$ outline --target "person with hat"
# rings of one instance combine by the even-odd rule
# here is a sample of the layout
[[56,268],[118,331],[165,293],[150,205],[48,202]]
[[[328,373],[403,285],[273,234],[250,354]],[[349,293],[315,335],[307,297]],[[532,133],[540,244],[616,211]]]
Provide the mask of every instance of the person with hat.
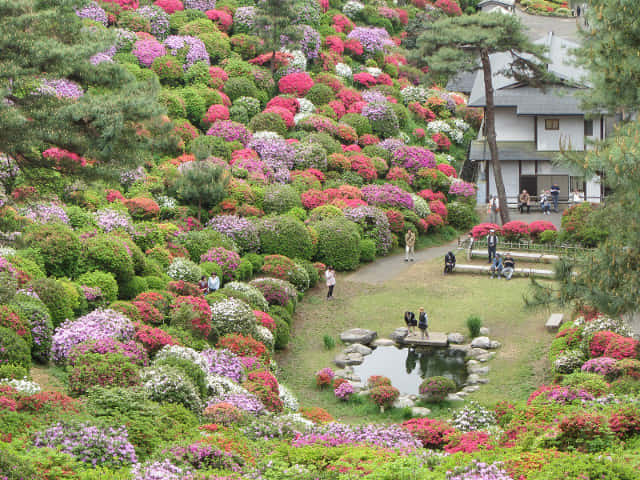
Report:
[[492,262],[496,255],[496,251],[498,242],[498,238],[495,233],[495,229],[490,229],[490,233],[487,237],[488,255],[488,263],[492,263]]
[[501,275],[503,270],[503,261],[501,256],[498,252],[494,258],[490,270],[492,279],[496,277],[496,275],[499,279]]

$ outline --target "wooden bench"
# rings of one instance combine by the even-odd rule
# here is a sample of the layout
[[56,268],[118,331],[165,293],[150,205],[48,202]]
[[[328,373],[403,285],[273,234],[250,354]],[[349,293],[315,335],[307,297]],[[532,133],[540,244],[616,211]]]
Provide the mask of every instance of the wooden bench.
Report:
[[[537,277],[554,278],[554,271],[552,270],[529,268],[515,268],[514,271],[513,276],[529,277]],[[490,274],[491,270],[489,265],[456,264],[453,273],[483,273]]]
[[[527,262],[547,263],[551,263],[555,262],[559,260],[559,255],[527,252],[512,251],[511,256],[516,260],[521,260]],[[471,254],[472,257],[488,258],[488,250],[473,250]],[[504,257],[506,252],[502,251],[498,251],[499,254]]]
[[557,332],[560,327],[564,321],[564,314],[560,313],[555,313],[550,315],[544,327],[550,332]]

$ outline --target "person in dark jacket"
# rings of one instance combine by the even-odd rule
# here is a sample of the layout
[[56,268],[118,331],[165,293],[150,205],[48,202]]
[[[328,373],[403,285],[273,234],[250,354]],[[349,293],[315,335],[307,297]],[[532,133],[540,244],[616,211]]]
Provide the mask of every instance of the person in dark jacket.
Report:
[[496,278],[494,277],[500,278],[503,268],[503,260],[500,254],[496,254],[496,255],[493,260],[490,270],[491,276],[491,278]]
[[425,334],[427,339],[429,338],[427,330],[428,328],[428,319],[423,307],[422,306],[419,310],[419,314],[418,327],[421,331],[423,340],[425,338]]
[[417,321],[414,313],[409,311],[406,311],[404,315],[404,319],[408,329],[410,335],[415,333],[415,328],[417,325]]
[[503,265],[502,274],[506,280],[510,280],[514,272],[515,266],[515,261],[513,257],[509,251],[504,257],[503,261]]
[[450,273],[452,273],[456,263],[456,258],[453,252],[449,251],[445,256],[444,262],[445,262],[444,272],[445,274]]
[[490,229],[490,233],[487,237],[488,255],[488,263],[492,263],[492,262],[496,255],[496,250],[498,242],[498,238],[496,234],[494,229]]

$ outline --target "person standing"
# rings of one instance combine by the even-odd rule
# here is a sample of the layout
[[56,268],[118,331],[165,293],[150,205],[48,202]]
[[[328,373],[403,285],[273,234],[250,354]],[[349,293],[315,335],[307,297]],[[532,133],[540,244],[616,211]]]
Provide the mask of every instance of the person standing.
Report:
[[527,191],[528,190],[523,190],[519,197],[519,208],[521,215],[524,211],[525,206],[527,210],[527,213],[530,213],[530,196]]
[[405,262],[408,262],[409,260],[414,261],[414,251],[416,238],[415,233],[410,228],[405,235]]
[[420,307],[419,312],[418,327],[421,331],[422,337],[424,339],[426,334],[426,336],[427,340],[429,338],[427,330],[428,328],[428,318],[425,312],[423,307]]
[[335,272],[332,266],[328,266],[325,272],[326,284],[328,288],[327,298],[328,300],[333,299],[333,291],[336,283]]
[[496,234],[494,229],[490,229],[490,233],[487,237],[488,255],[488,263],[492,263],[493,260],[496,256],[496,251],[498,242],[498,238]]
[[514,272],[515,266],[515,261],[509,251],[505,256],[503,261],[503,265],[502,274],[506,279],[506,280],[510,280]]
[[578,5],[576,10],[577,12],[577,17],[580,17],[581,12],[581,8],[580,5]]
[[550,191],[553,203],[554,211],[554,212],[558,213],[558,203],[560,191],[560,188],[557,183],[554,183],[551,187]]
[[408,333],[408,335],[413,335],[415,332],[415,328],[417,325],[417,321],[414,313],[409,311],[406,311],[404,315],[405,324],[407,325]]
[[475,239],[474,238],[472,232],[468,232],[467,245],[467,260],[471,260],[473,251],[473,247]]
[[220,280],[217,276],[216,272],[212,272],[209,277],[207,283],[207,285],[209,293],[216,291],[220,288]]
[[488,211],[490,218],[491,223],[498,224],[499,220],[499,213],[500,209],[499,200],[497,196],[493,195],[490,200],[488,207]]

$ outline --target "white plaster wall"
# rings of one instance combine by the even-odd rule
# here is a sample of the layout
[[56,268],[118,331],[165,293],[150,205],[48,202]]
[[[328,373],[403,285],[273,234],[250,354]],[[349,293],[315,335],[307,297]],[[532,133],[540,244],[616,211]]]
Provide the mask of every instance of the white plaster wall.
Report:
[[521,164],[521,174],[524,175],[535,175],[535,166],[536,162],[534,161],[522,161]]
[[[501,164],[502,173],[507,199],[510,204],[517,203],[517,199],[519,192],[519,176],[518,161],[503,161]],[[495,179],[492,166],[490,164],[489,169],[489,194],[492,195],[497,194],[497,191],[495,183]]]
[[516,107],[510,108],[504,107],[496,108],[495,115],[495,120],[497,141],[535,141],[534,122],[534,118],[530,116],[516,116]]
[[[537,123],[538,136],[537,149],[540,151],[558,151],[560,146],[561,140],[565,148],[571,147],[572,150],[580,151],[584,150],[584,116],[570,116],[548,117],[539,116]],[[559,130],[545,130],[545,119],[559,119]],[[594,134],[596,127],[594,123]]]
[[600,178],[596,176],[586,182],[586,201],[593,203],[600,203]]

